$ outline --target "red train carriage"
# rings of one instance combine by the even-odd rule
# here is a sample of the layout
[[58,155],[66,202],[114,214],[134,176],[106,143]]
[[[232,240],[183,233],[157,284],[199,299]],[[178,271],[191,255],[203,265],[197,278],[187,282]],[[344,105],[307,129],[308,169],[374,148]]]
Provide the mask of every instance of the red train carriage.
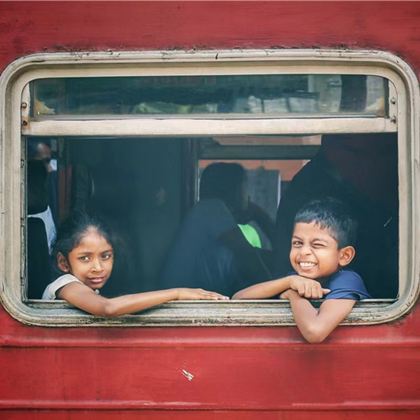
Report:
[[[271,418],[418,418],[420,414],[420,316],[418,298],[420,285],[419,224],[420,104],[418,78],[420,67],[420,6],[413,2],[5,2],[0,3],[0,99],[1,103],[0,246],[0,417],[5,419],[118,418],[266,419]],[[288,302],[277,299],[272,300],[168,303],[142,313],[109,319],[90,316],[61,301],[41,301],[40,291],[48,279],[33,268],[44,257],[44,269],[48,264],[48,243],[33,233],[29,209],[31,202],[30,144],[42,141],[50,146],[53,162],[56,221],[64,219],[72,210],[88,206],[106,211],[118,224],[128,243],[130,258],[121,264],[109,294],[156,289],[162,264],[182,218],[196,200],[199,171],[213,161],[239,161],[252,179],[251,194],[273,217],[292,178],[318,153],[325,136],[348,136],[360,145],[382,137],[393,138],[392,163],[381,173],[381,142],[368,145],[377,155],[370,166],[355,165],[354,171],[363,175],[363,185],[370,186],[372,179],[384,179],[375,189],[387,193],[393,189],[388,179],[398,179],[398,188],[390,198],[397,212],[382,225],[394,227],[394,257],[380,256],[369,263],[383,274],[372,277],[373,298],[357,304],[347,319],[321,344],[306,344],[295,326]]]

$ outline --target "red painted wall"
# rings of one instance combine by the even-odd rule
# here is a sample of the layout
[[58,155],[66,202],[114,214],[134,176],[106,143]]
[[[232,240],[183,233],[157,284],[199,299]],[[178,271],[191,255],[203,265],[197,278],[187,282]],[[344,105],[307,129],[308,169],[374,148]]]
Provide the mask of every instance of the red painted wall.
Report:
[[[60,329],[23,326],[0,309],[0,418],[10,419],[139,418],[138,409],[149,418],[236,419],[299,419],[314,418],[333,419],[341,417],[383,419],[420,418],[420,313],[418,309],[396,323],[377,326],[341,327],[322,345],[309,345],[303,342],[295,327],[273,328],[194,328]],[[420,3],[412,2],[0,2],[0,69],[19,56],[42,51],[220,48],[286,48],[338,47],[383,49],[397,54],[413,66],[418,75],[420,67]],[[183,370],[195,375],[191,381],[184,375]]]
[[0,2],[0,60],[2,67],[15,58],[30,53],[46,51],[89,50],[172,49],[211,48],[284,48],[339,47],[384,49],[395,53],[411,63],[415,67],[419,67],[420,59],[418,52],[420,45],[420,5],[416,2],[379,2],[375,1],[339,2],[226,1],[148,2],[8,2]]

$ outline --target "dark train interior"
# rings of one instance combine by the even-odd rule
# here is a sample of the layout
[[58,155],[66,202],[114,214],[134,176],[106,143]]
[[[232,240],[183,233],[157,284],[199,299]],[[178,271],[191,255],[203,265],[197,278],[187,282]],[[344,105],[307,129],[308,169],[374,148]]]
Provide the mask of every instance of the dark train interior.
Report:
[[[275,220],[278,205],[293,178],[321,149],[322,136],[296,137],[238,138],[40,138],[28,139],[28,142],[45,142],[50,145],[55,169],[47,176],[54,179],[55,203],[49,198],[57,225],[74,210],[84,210],[98,214],[111,221],[123,240],[124,248],[123,256],[117,261],[113,276],[116,280],[108,282],[104,291],[110,295],[154,289],[158,283],[159,271],[176,232],[184,216],[198,198],[198,182],[200,171],[211,162],[239,162],[247,171],[249,196],[257,203]],[[359,174],[361,183],[367,189],[362,193],[371,199],[375,193],[382,209],[385,203],[394,214],[398,209],[396,137],[383,133],[384,142],[378,134],[371,139],[365,134],[351,136],[356,149],[351,151],[347,144],[341,147],[340,136],[328,142],[332,152],[339,155],[340,161],[358,157],[353,166],[354,172]],[[29,234],[28,249],[39,248],[39,243]],[[29,296],[35,299],[47,281],[45,277],[36,291]],[[28,174],[28,188],[37,181],[33,172]],[[368,157],[364,160],[360,154],[364,153],[365,143]],[[29,285],[40,280],[33,280],[29,272]],[[266,243],[267,248],[272,249],[273,244]],[[255,146],[255,141],[266,144]],[[388,294],[381,297],[393,297]]]
[[[156,289],[161,269],[170,246],[183,218],[199,197],[198,187],[200,172],[212,162],[239,162],[247,171],[249,197],[265,210],[277,224],[277,234],[281,234],[281,212],[277,210],[292,180],[313,160],[326,159],[334,169],[333,180],[342,182],[338,195],[349,189],[357,190],[355,206],[363,207],[362,218],[372,220],[369,226],[361,226],[366,248],[377,249],[364,263],[370,266],[382,265],[381,269],[370,271],[371,294],[378,298],[396,298],[398,286],[398,158],[396,133],[346,133],[341,130],[341,134],[319,133],[300,135],[251,135],[123,137],[119,135],[99,136],[43,136],[25,137],[23,143],[28,162],[26,200],[29,215],[38,213],[49,204],[56,227],[72,212],[82,210],[101,214],[112,222],[124,242],[113,275],[103,291],[109,295]],[[58,118],[107,118],[111,120],[122,114],[127,118],[155,116],[175,118],[186,115],[220,115],[231,118],[286,117],[300,115],[321,119],[326,115],[375,118],[388,116],[386,80],[379,77],[326,75],[262,75],[256,76],[216,76],[176,77],[40,79],[31,84],[33,121]],[[31,299],[38,299],[52,274],[42,268],[49,263],[48,247],[40,244],[45,241],[38,220],[28,217],[27,251],[28,265],[27,295]],[[45,160],[48,175],[33,163],[33,148],[43,142],[49,151]],[[265,239],[265,247],[275,253],[276,245]],[[368,240],[372,233],[372,242],[387,243],[385,250]],[[41,181],[48,184],[47,191],[39,187]]]

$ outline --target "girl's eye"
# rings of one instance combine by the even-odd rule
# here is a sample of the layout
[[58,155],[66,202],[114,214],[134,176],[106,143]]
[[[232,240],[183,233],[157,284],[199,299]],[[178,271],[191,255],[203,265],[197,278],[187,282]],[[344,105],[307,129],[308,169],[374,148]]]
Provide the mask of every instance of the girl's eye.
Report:
[[83,262],[87,262],[89,261],[89,257],[87,256],[80,256],[78,259]]
[[108,260],[112,258],[113,256],[113,254],[111,253],[106,253],[102,255],[102,259],[104,260]]

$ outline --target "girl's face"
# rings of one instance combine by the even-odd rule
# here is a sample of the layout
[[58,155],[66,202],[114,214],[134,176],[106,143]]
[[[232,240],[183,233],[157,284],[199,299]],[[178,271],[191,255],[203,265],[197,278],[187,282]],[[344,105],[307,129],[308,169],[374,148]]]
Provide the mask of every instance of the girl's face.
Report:
[[110,276],[112,271],[114,258],[112,245],[95,229],[91,227],[84,235],[79,243],[68,255],[67,259],[61,254],[58,255],[58,265],[61,270],[72,274],[89,287],[93,289],[99,289],[103,287]]

